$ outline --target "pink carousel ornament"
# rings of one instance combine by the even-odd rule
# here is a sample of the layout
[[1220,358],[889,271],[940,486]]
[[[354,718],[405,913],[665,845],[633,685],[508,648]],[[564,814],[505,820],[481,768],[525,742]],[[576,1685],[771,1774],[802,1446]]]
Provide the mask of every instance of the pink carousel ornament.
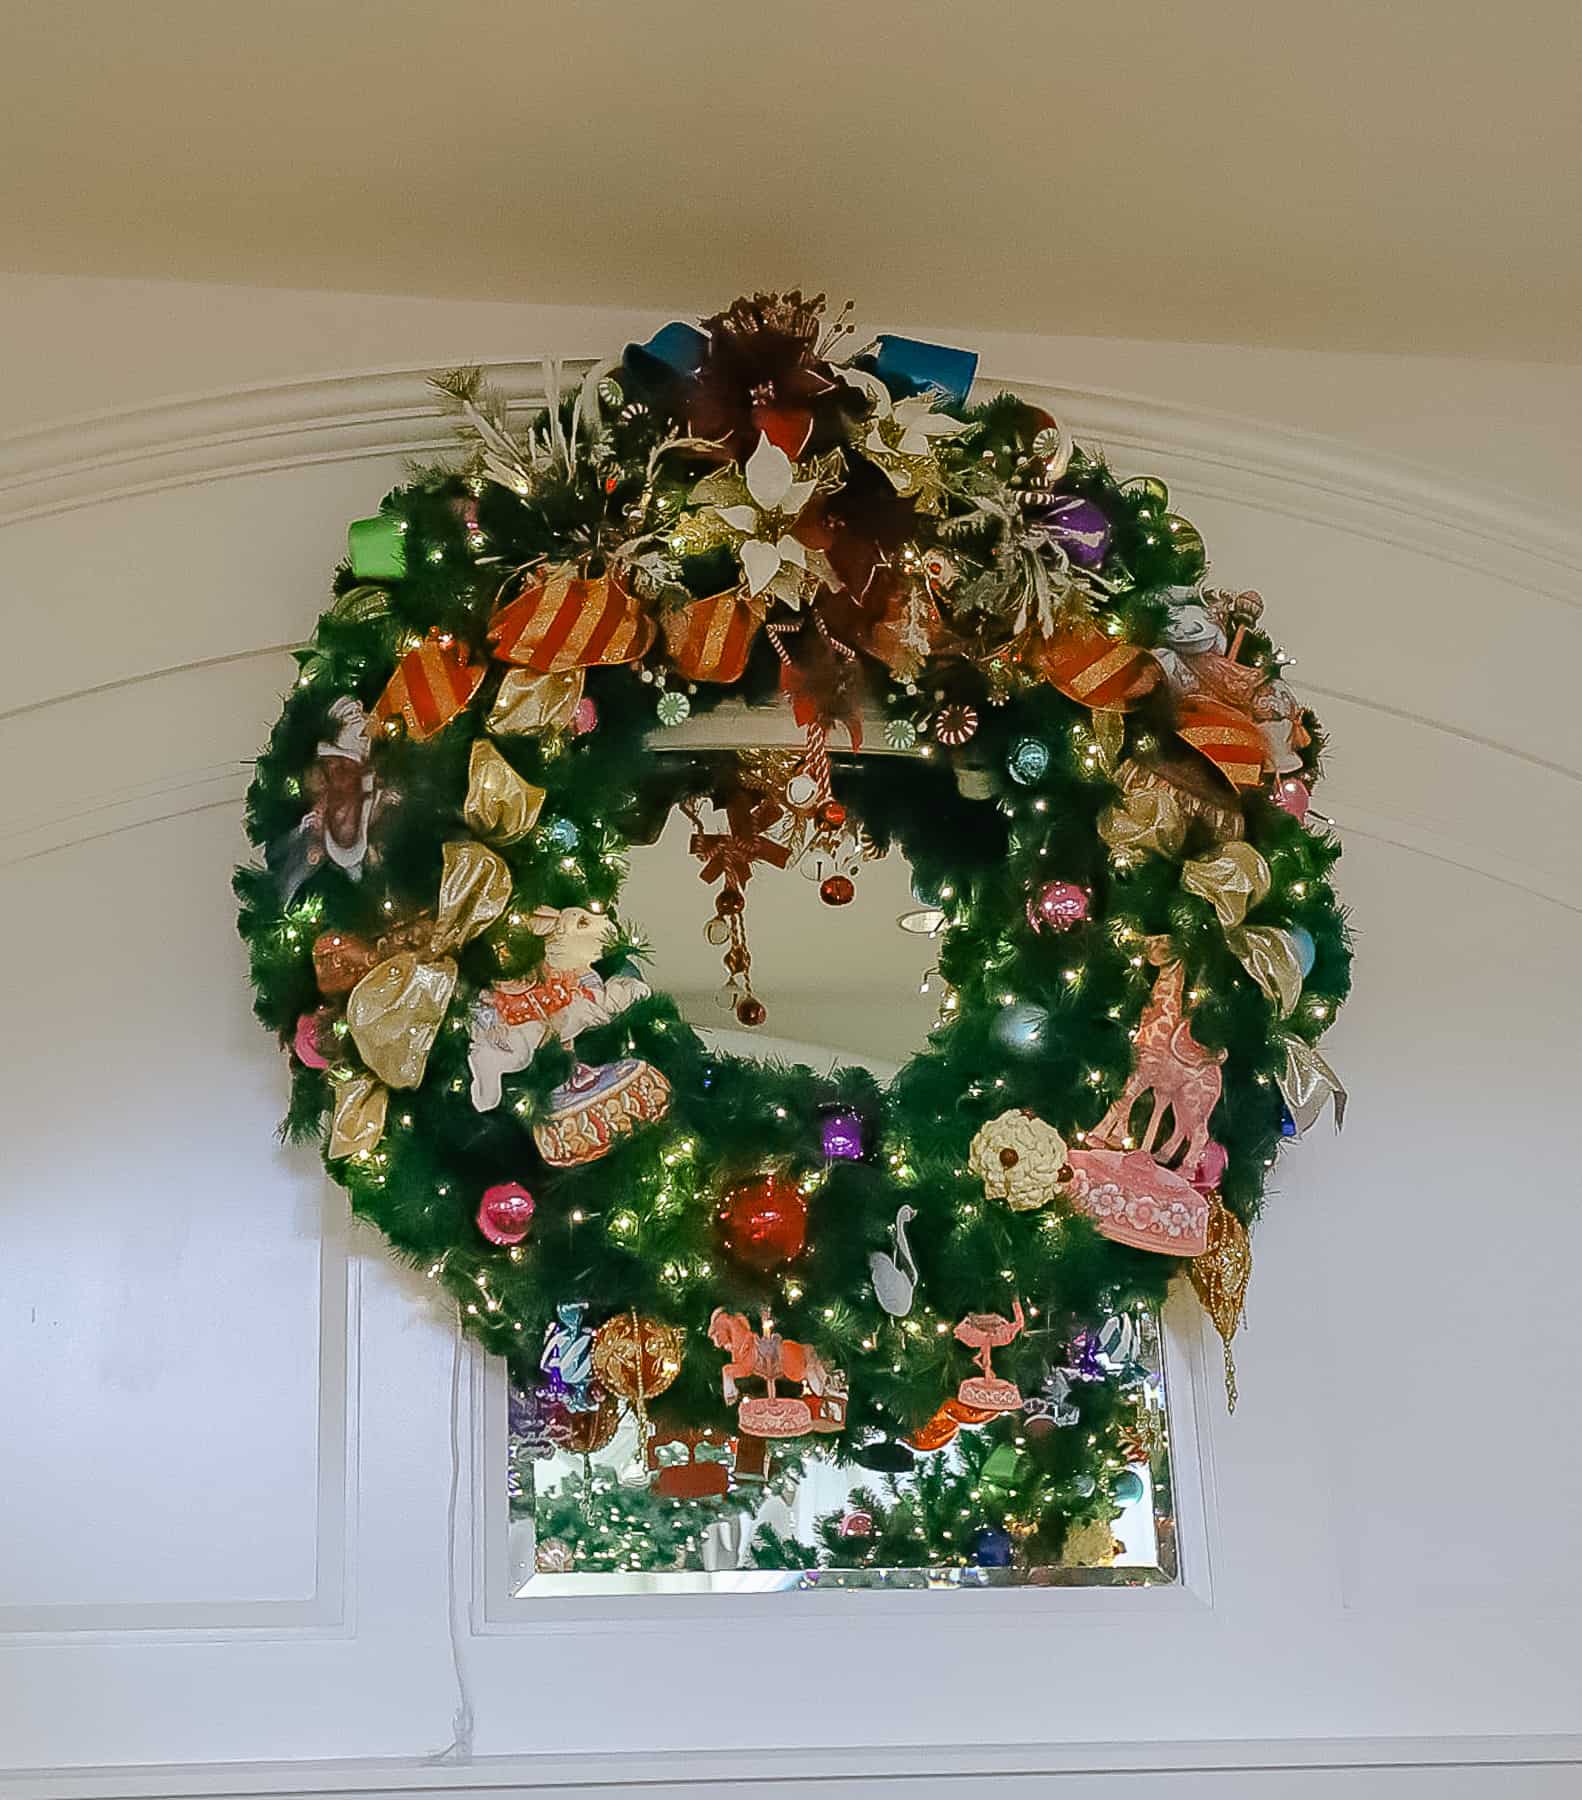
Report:
[[1015,1383],[994,1375],[991,1363],[992,1350],[1009,1344],[1023,1331],[1025,1320],[1019,1297],[1014,1303],[1011,1317],[990,1313],[969,1313],[954,1329],[956,1338],[977,1352],[975,1359],[981,1372],[979,1376],[969,1377],[959,1385],[957,1397],[961,1404],[984,1413],[997,1414],[1020,1410],[1024,1399]]

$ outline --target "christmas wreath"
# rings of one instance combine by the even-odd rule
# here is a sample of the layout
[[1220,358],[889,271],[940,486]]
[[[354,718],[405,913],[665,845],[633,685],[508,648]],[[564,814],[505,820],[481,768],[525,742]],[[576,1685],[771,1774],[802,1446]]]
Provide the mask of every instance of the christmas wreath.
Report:
[[[916,1529],[930,1558],[993,1560],[1008,1527],[1027,1561],[1053,1563],[1115,1516],[1138,1441],[1136,1390],[1113,1340],[1188,1272],[1229,1345],[1248,1277],[1246,1234],[1281,1146],[1345,1096],[1315,1046],[1348,989],[1349,948],[1329,876],[1339,848],[1308,814],[1322,734],[1285,683],[1255,595],[1207,588],[1203,543],[1156,478],[1121,479],[1046,413],[1009,393],[972,403],[973,355],[889,335],[850,355],[848,322],[795,293],[744,298],[697,328],[677,322],[571,385],[547,364],[548,406],[517,422],[474,370],[436,383],[464,442],[454,467],[421,471],[360,522],[248,795],[247,828],[264,861],[236,876],[259,1017],[291,1054],[288,1139],[318,1138],[354,1209],[453,1298],[467,1331],[511,1363],[518,1441],[592,1449],[635,1412],[660,1491],[704,1506],[782,1452],[841,1455],[887,1470],[906,1519],[952,1487],[936,1474],[908,1495],[903,1470],[970,1434],[982,1508],[955,1536]],[[676,807],[690,818],[737,1020],[753,1029],[767,1014],[752,981],[746,893],[756,868],[813,862],[824,903],[840,908],[863,856],[903,853],[947,988],[937,1030],[887,1087],[862,1070],[772,1066],[713,1048],[643,976],[645,944],[620,902],[629,846],[652,839]],[[907,1535],[879,1524],[854,1557],[904,1558]],[[716,708],[739,715],[728,732],[698,730]],[[796,741],[757,729],[790,710]]]

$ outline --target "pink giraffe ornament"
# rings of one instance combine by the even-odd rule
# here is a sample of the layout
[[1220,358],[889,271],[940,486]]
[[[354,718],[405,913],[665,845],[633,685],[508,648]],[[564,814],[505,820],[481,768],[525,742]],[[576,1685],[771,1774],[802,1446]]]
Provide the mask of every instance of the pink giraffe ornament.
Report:
[[[1144,952],[1159,971],[1134,1036],[1134,1067],[1120,1095],[1088,1137],[1090,1143],[1115,1149],[1139,1148],[1164,1166],[1179,1158],[1188,1170],[1198,1167],[1210,1143],[1209,1120],[1221,1096],[1223,1051],[1210,1051],[1196,1041],[1185,1013],[1185,970],[1174,956],[1168,936],[1147,938]],[[1130,1143],[1131,1110],[1145,1093],[1152,1093],[1153,1109],[1139,1146]],[[1173,1119],[1170,1137],[1158,1143],[1167,1107]]]

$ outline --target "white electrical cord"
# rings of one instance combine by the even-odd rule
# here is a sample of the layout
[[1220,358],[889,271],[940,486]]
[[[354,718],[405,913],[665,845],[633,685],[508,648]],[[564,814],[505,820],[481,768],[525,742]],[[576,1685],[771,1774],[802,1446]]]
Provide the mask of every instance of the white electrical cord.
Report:
[[473,1756],[474,1712],[464,1664],[459,1590],[457,1577],[458,1555],[457,1532],[461,1468],[461,1378],[464,1349],[463,1330],[458,1316],[455,1328],[450,1400],[450,1450],[451,1464],[447,1516],[447,1611],[453,1668],[458,1702],[452,1721],[453,1736],[448,1746],[426,1759],[430,1764],[470,1763]]

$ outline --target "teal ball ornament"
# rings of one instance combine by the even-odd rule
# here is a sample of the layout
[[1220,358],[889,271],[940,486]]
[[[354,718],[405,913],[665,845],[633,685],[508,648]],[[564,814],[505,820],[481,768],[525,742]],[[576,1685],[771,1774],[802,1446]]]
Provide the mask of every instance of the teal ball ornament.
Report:
[[1042,740],[1031,736],[1017,738],[1011,747],[1007,762],[1008,771],[1012,779],[1022,786],[1033,786],[1046,775],[1050,766],[1052,753],[1049,745]]
[[1132,1504],[1142,1499],[1145,1489],[1141,1475],[1132,1469],[1125,1469],[1118,1475],[1112,1485],[1112,1493],[1115,1500],[1123,1504]]
[[1316,946],[1313,938],[1307,930],[1300,926],[1292,926],[1287,928],[1294,947],[1299,966],[1304,980],[1312,971],[1316,958]]
[[992,1035],[1002,1047],[1018,1055],[1029,1055],[1038,1051],[1042,1044],[1048,1020],[1048,1010],[1032,1002],[1014,1002],[1001,1009],[991,1027]]

